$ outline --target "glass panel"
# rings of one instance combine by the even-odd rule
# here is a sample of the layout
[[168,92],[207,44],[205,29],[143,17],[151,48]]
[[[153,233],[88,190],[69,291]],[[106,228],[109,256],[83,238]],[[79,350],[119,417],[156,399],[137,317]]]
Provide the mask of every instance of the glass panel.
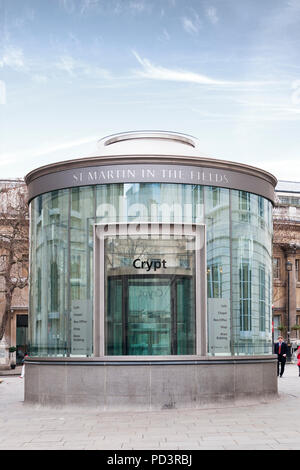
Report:
[[95,188],[91,187],[81,187],[70,191],[71,202],[70,203],[70,278],[70,317],[71,315],[69,351],[71,356],[90,356],[92,353],[92,314],[93,308],[92,297],[93,271],[92,267],[93,253],[93,226],[95,218],[95,207],[94,202],[95,192]]
[[270,282],[272,271],[272,232],[271,203],[256,195],[239,191],[231,190],[232,255],[232,348],[234,353],[239,355],[270,354],[272,350],[271,311],[271,291],[272,287]]
[[240,267],[240,327],[240,331],[245,332],[251,330],[251,322],[252,318],[251,315],[252,314],[251,307],[251,272],[250,265],[248,261],[243,260]]
[[188,355],[195,354],[195,332],[196,328],[195,324],[194,303],[194,288],[193,279],[190,277],[181,277],[176,280],[176,318],[177,322],[176,326],[177,340],[177,354]]
[[[183,237],[179,239],[172,237],[167,239],[157,235],[155,240],[149,236],[141,237],[110,236],[105,239],[106,316],[105,320],[106,328],[106,353],[110,355],[152,355],[195,354],[195,261],[194,256],[195,242],[194,237]],[[181,263],[183,255],[186,263]]]
[[68,220],[69,194],[67,189],[46,194],[35,199],[30,203],[31,217],[31,261],[30,310],[30,342],[29,351],[31,356],[63,355],[67,354],[69,316],[68,301],[68,287],[69,283],[68,268]]
[[92,354],[92,325],[93,311],[92,307],[93,253],[93,228],[95,213],[95,189],[88,187],[54,191],[37,198],[31,202],[31,274],[30,307],[31,318],[30,329],[30,355],[47,356],[58,356],[65,355],[88,356]]
[[[207,231],[207,294],[208,354],[269,354],[272,349],[271,335],[272,263],[272,204],[262,197],[242,191],[196,185],[135,183],[131,184],[111,184],[54,191],[35,198],[31,203],[31,247],[30,324],[30,354],[42,356],[81,355],[92,355],[93,245],[92,228],[95,221],[112,223],[148,221],[153,222],[205,223]],[[164,244],[148,245],[145,253],[131,242],[123,252],[111,254],[111,265],[107,274],[106,297],[111,299],[107,306],[107,351],[111,354],[121,354],[128,343],[129,319],[123,305],[128,309],[132,294],[129,281],[131,275],[154,277],[153,270],[139,269],[132,267],[132,256],[136,255],[142,261],[158,261],[168,254],[167,269],[162,266],[155,273],[155,278],[170,274],[169,285],[171,292],[171,346],[174,354],[191,354],[195,349],[194,261],[185,245],[169,245],[174,252],[169,254]],[[167,334],[153,340],[159,350],[167,347]],[[280,279],[280,259],[274,271]],[[129,296],[126,301],[122,298],[125,294]],[[127,275],[127,287],[123,284]]]
[[128,347],[127,354],[132,355],[171,355],[171,279],[143,278],[138,277],[137,279],[128,279],[128,318],[127,323]]
[[123,289],[122,285],[123,283],[122,279],[114,278],[109,278],[108,281],[108,294],[107,292],[108,300],[107,299],[108,305],[106,317],[106,334],[107,354],[110,355],[116,354],[118,355],[122,355],[124,346],[123,343],[122,318],[123,311],[122,309],[123,301]]
[[266,287],[265,270],[264,266],[260,266],[259,269],[259,331],[264,332],[266,328]]
[[229,211],[230,207],[229,190],[220,188],[204,187],[205,213],[205,219],[207,231],[207,304],[208,326],[208,353],[214,355],[226,355],[230,354],[230,261],[230,223]]
[[171,223],[190,223],[203,222],[204,210],[203,191],[203,187],[196,185],[164,184],[158,183],[151,184],[140,183],[126,184],[101,185],[97,186],[97,222],[108,222],[115,223],[128,221],[130,222],[146,221]]

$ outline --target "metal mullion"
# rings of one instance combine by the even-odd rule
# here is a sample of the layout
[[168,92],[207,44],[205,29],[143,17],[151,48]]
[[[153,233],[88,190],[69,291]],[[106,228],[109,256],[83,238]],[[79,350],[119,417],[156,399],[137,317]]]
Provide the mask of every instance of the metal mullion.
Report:
[[129,299],[128,292],[128,277],[124,276],[122,280],[122,352],[124,355],[128,355],[128,303]]
[[171,283],[170,296],[171,294],[171,355],[177,355],[177,287],[176,276],[173,276]]

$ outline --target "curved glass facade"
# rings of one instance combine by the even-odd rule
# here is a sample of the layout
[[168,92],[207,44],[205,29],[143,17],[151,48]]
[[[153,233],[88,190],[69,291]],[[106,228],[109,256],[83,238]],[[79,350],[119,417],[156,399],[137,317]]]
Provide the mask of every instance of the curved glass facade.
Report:
[[[94,241],[93,232],[94,224],[138,222],[189,224],[204,224],[206,228],[207,313],[207,355],[251,355],[272,354],[271,321],[271,291],[272,207],[270,200],[244,191],[189,184],[144,183],[124,184],[115,183],[79,187],[53,191],[34,198],[31,204],[30,356],[93,356]],[[186,255],[186,250],[181,249],[174,265],[172,279],[162,275],[134,276],[127,269],[125,277],[120,275],[126,264],[126,256],[119,257],[118,272],[111,267],[106,286],[106,355],[142,355],[195,354],[195,321],[193,308],[195,285],[193,258]],[[153,248],[153,263],[165,253]],[[109,240],[107,250],[115,254],[114,240]],[[152,310],[145,321],[143,312],[149,310],[150,301]],[[153,303],[151,299],[158,295],[162,298]]]

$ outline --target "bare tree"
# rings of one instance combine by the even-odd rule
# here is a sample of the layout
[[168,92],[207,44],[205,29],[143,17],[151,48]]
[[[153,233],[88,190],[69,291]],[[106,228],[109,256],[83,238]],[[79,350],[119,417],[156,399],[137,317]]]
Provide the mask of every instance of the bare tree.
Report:
[[21,180],[12,182],[2,183],[0,190],[0,255],[1,259],[0,266],[0,275],[2,278],[2,282],[4,298],[3,306],[0,312],[0,342],[6,333],[7,326],[12,304],[13,295],[16,289],[22,289],[28,285],[28,265],[29,243],[29,226],[28,207],[26,199],[27,193],[25,184]]

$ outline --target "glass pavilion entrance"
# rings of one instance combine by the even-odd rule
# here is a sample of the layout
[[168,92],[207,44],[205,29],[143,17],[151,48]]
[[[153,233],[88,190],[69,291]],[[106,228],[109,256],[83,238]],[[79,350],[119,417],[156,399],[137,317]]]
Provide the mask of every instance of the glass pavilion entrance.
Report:
[[160,355],[195,354],[195,310],[194,283],[193,276],[174,275],[127,275],[108,278],[107,319],[106,323],[107,333],[107,346],[106,355]]
[[25,402],[46,405],[88,405],[100,410],[127,411],[177,409],[193,409],[255,398],[260,402],[277,396],[276,358],[272,353],[271,317],[272,279],[272,208],[276,178],[263,170],[243,164],[204,157],[198,140],[176,132],[125,132],[100,140],[97,155],[55,163],[33,170],[25,177],[30,205],[30,276],[29,357],[26,361]]
[[204,254],[200,257],[200,237],[204,247],[203,227],[195,226],[186,228],[176,223],[166,228],[161,224],[144,224],[128,224],[112,226],[99,224],[95,226],[95,301],[94,332],[95,356],[177,356],[196,355],[200,353],[201,334],[200,321],[200,302],[204,303],[204,284],[200,279],[200,273],[205,264]]

